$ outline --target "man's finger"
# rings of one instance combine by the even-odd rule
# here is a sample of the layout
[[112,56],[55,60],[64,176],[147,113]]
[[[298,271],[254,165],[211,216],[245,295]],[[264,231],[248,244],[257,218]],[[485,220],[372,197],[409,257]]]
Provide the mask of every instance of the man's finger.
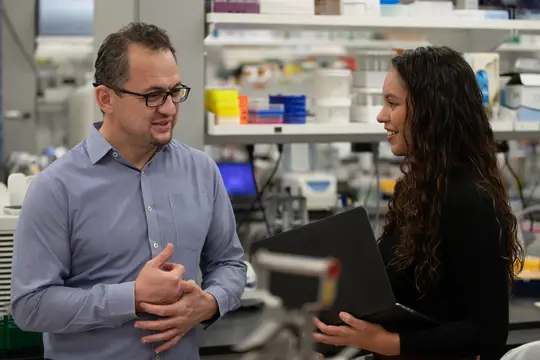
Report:
[[162,266],[161,269],[171,274],[177,278],[180,281],[183,277],[185,272],[185,268],[183,265],[169,262],[168,262]]
[[174,248],[172,244],[168,243],[164,249],[155,257],[148,262],[152,265],[152,266],[156,268],[160,268],[169,261],[169,260],[173,253]]
[[175,345],[181,340],[184,335],[185,334],[181,333],[180,334],[174,337],[166,343],[162,345],[156,349],[156,353],[160,353],[164,351],[169,349]]
[[141,340],[144,343],[151,343],[168,341],[176,336],[180,333],[180,329],[172,328],[165,331],[143,337]]
[[162,317],[171,316],[175,315],[175,304],[167,305],[158,305],[146,303],[141,303],[140,306],[142,310],[148,313],[160,316]]
[[198,284],[194,281],[192,280],[188,280],[190,281],[181,281],[180,283],[180,287],[181,291],[185,293],[189,293],[200,290],[200,288]]
[[173,328],[174,327],[175,319],[173,318],[167,318],[163,319],[157,320],[152,320],[136,321],[134,325],[135,327],[136,328],[148,330],[158,331],[162,331]]

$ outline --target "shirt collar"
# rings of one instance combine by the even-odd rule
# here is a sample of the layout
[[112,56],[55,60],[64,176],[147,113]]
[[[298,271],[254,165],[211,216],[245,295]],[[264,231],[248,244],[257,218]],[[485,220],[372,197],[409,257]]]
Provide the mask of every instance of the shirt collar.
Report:
[[[86,141],[88,154],[92,164],[96,164],[113,149],[112,145],[103,137],[99,130],[103,124],[103,122],[97,122],[92,125],[91,132],[89,136]],[[161,151],[168,150],[171,144],[165,144],[167,145],[160,146],[157,151],[159,152]]]
[[88,154],[92,164],[95,164],[103,158],[112,148],[112,147],[105,139],[99,131],[104,122],[97,122],[92,125],[91,132],[89,136],[86,141]]

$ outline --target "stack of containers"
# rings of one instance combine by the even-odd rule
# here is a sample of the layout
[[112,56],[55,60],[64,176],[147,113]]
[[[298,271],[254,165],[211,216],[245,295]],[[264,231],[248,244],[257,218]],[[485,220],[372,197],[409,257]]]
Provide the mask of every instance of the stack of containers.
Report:
[[376,122],[376,118],[383,105],[382,88],[385,78],[390,68],[391,60],[394,55],[393,51],[370,51],[360,56],[357,60],[358,68],[353,75],[353,91],[354,95],[353,100],[351,122],[357,122],[372,123]]
[[282,105],[275,105],[271,104],[270,106],[252,105],[249,108],[249,123],[254,124],[282,124],[283,122],[284,111]]
[[344,124],[350,122],[351,103],[352,105],[351,96],[352,72],[348,69],[320,69],[315,72],[314,83],[315,87],[314,91],[315,113],[314,122],[321,123]]
[[296,0],[292,1],[288,0],[259,0],[260,13],[269,14],[287,14],[310,15],[315,15],[315,0]]
[[341,0],[341,16],[380,16],[380,0]]
[[235,0],[206,0],[205,3],[206,12],[221,13],[259,13],[259,0]]
[[240,124],[248,124],[249,122],[248,109],[248,96],[246,95],[239,95],[238,98],[239,102],[240,114]]
[[276,104],[283,105],[284,112],[283,123],[288,124],[305,124],[307,112],[306,107],[306,96],[302,95],[270,95],[269,100],[270,104],[278,105]]
[[215,114],[215,124],[220,125],[231,124],[236,125],[240,124],[240,118],[241,112],[240,108],[238,91],[234,89],[205,89],[205,109],[210,112]]

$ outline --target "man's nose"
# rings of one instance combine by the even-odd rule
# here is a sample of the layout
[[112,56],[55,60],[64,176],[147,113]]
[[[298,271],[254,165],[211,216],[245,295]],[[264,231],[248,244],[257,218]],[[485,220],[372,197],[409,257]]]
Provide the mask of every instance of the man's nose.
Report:
[[166,100],[158,109],[159,112],[163,114],[170,115],[174,115],[176,111],[176,105],[172,100],[171,96],[168,96]]

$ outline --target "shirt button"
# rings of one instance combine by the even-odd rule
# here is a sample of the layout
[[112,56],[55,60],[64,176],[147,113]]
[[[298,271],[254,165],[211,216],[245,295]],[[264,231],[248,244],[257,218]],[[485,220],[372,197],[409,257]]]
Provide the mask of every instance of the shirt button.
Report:
[[113,155],[115,158],[118,157],[118,153],[117,152],[113,152]]
[[159,355],[156,355],[155,360],[160,360],[161,359]]
[[156,241],[155,243],[154,241],[153,246],[155,249],[159,248],[159,245]]
[[141,173],[143,177],[145,174],[145,172],[143,171]]
[[153,209],[152,206],[148,205],[147,208],[147,209],[150,213]]

